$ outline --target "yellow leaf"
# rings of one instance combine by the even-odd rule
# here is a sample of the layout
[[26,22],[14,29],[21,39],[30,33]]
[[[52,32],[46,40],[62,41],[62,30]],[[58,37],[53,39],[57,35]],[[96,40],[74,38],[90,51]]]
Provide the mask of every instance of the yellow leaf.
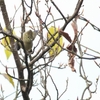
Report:
[[[5,37],[7,38],[3,38],[1,42],[2,44],[5,48],[4,52],[5,52],[6,57],[8,60],[11,55],[13,53],[11,52],[9,46],[10,48],[10,42],[9,37]],[[14,36],[15,34],[14,29],[13,31]],[[6,31],[7,31],[5,27],[4,29]]]
[[[61,36],[55,45],[49,50],[49,54],[51,58],[52,56],[58,55],[61,52],[62,49],[61,48],[60,46],[63,46],[63,37]],[[56,28],[52,26],[48,29],[50,31],[47,33],[47,40],[49,40],[51,38],[51,40],[48,42],[48,45],[50,45],[56,40],[54,40],[55,39],[59,36],[59,33],[56,34],[55,36],[53,36],[54,37],[54,39],[53,38],[51,38],[52,37],[51,34],[53,35],[53,34],[55,34],[56,31],[58,31],[58,28]],[[49,32],[51,32],[49,33]],[[50,34],[50,33],[52,33]],[[57,43],[59,43],[57,44]],[[60,44],[58,45],[58,44]],[[61,45],[59,46],[59,45]]]
[[7,38],[3,38],[1,42],[2,44],[5,48],[9,48],[8,44],[9,46],[10,44],[9,37],[5,37]]
[[2,75],[11,83],[14,88],[15,86],[13,80],[14,79],[5,73],[1,73],[1,75]]
[[9,59],[10,55],[11,57],[12,52],[6,49],[4,51],[7,59]]

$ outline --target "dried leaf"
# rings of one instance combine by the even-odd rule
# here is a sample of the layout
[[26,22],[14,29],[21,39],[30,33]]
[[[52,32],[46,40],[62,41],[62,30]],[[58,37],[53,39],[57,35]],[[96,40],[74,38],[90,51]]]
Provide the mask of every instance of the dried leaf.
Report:
[[77,25],[76,20],[73,20],[71,24],[74,31],[74,33],[76,36],[78,32],[78,28]]
[[[68,59],[68,64],[72,71],[75,72],[76,72],[76,69],[74,68],[75,62],[74,57],[75,59],[75,55],[73,54],[74,53],[68,52],[69,60]],[[67,49],[76,53],[77,53],[77,48],[71,44],[67,46]]]
[[75,55],[71,53],[68,53],[69,58],[68,63],[69,66],[73,72],[76,72],[76,69],[74,67],[75,62],[74,59]]
[[76,53],[77,52],[77,48],[76,48],[74,44],[74,46],[71,44],[67,46],[67,49]]
[[[76,49],[75,44],[77,37],[77,31],[78,33],[77,28],[77,22],[76,24],[77,19],[76,19],[72,22],[71,26],[72,25],[74,32],[74,39],[72,40],[68,33],[65,32],[59,29],[60,30],[58,30],[60,34],[64,36],[71,44],[67,46],[67,48],[68,50],[73,52],[76,53],[77,53],[77,47]],[[69,60],[68,59],[68,64],[72,71],[75,72],[76,72],[76,69],[74,68],[75,62],[74,57],[75,59],[75,55],[72,53],[68,52]]]
[[[74,38],[71,42],[71,44],[67,46],[67,49],[75,53],[77,53],[77,48],[75,46],[75,42],[76,44],[78,30],[77,29],[77,22],[76,24],[77,19],[77,17],[73,22],[72,20],[72,24],[71,24],[74,31]],[[74,57],[75,59],[75,55],[73,53],[69,52],[68,51],[69,61],[68,59],[68,64],[72,71],[75,72],[76,72],[76,69],[74,68],[75,62]]]
[[62,35],[71,43],[72,39],[71,41],[71,38],[68,33],[65,32],[60,29],[58,29],[58,32]]

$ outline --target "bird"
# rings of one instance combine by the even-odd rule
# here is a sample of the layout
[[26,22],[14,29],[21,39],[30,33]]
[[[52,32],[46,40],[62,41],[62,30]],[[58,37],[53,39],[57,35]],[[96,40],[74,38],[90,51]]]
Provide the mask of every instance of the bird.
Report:
[[[33,41],[38,33],[38,31],[34,30],[36,31],[29,30],[23,33],[23,38],[22,39],[26,52],[28,52],[32,51]],[[15,44],[15,48],[16,50],[20,50],[21,47],[22,49],[22,46],[20,42],[16,41]]]

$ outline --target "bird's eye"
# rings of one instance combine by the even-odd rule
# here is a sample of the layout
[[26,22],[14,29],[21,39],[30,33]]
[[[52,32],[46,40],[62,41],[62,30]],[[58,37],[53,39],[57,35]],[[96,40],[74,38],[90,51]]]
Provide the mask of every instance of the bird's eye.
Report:
[[30,38],[29,35],[28,38]]

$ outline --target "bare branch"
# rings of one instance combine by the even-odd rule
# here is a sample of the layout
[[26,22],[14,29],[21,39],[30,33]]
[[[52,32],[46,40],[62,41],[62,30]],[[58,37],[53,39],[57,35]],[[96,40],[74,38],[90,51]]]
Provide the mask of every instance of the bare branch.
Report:
[[49,77],[50,77],[52,82],[55,87],[57,94],[57,100],[59,100],[59,92],[57,87],[51,75],[49,73]]
[[65,89],[59,97],[59,99],[62,97],[67,90],[68,88],[68,78],[66,81],[66,88]]

